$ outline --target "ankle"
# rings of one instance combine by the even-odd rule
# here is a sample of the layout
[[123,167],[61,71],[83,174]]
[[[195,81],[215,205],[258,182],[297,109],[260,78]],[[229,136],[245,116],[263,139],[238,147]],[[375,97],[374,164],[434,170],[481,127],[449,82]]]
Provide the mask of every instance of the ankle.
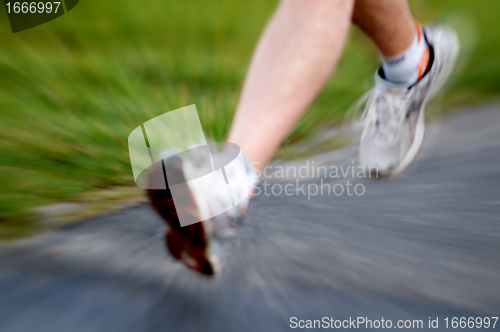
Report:
[[422,76],[424,74],[429,62],[429,47],[426,41],[420,24],[417,21],[417,32],[411,45],[404,51],[398,55],[387,57],[381,55],[383,62],[382,67],[386,79],[394,83],[405,83],[409,86],[417,82]]

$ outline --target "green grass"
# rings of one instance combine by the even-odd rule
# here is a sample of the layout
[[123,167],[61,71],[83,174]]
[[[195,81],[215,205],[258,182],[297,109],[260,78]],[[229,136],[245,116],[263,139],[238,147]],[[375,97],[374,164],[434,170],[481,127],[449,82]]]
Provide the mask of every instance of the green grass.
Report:
[[[61,201],[107,201],[135,195],[140,191],[129,189],[134,186],[128,155],[127,136],[134,128],[151,118],[177,108],[196,103],[206,135],[216,140],[225,140],[248,63],[259,35],[275,7],[276,1],[263,0],[243,1],[226,0],[204,1],[124,1],[112,0],[102,1],[82,0],[78,6],[67,14],[47,24],[16,34],[10,33],[4,8],[0,8],[0,238],[20,235],[37,229],[32,212],[34,207]],[[495,97],[500,90],[500,48],[496,38],[500,23],[496,16],[500,9],[500,2],[493,0],[470,1],[466,0],[445,1],[430,0],[411,2],[416,17],[423,21],[448,21],[457,28],[464,43],[465,55],[460,62],[461,68],[446,92],[430,107],[436,111],[449,110],[455,106]],[[306,140],[320,126],[330,126],[340,122],[349,106],[371,86],[372,75],[379,62],[375,48],[358,30],[353,29],[338,68],[321,93],[285,141],[284,146]]]

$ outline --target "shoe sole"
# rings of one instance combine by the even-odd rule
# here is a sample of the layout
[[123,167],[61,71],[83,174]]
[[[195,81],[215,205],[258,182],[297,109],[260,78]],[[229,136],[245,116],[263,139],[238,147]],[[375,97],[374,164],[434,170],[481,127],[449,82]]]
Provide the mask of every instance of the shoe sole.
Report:
[[[156,189],[148,189],[147,194],[152,206],[166,222],[169,227],[165,235],[165,243],[168,250],[175,259],[182,261],[184,265],[191,269],[206,275],[214,275],[218,269],[212,256],[209,251],[208,239],[205,228],[202,222],[197,223],[182,227],[179,222],[178,213],[189,213],[194,210],[198,209],[192,196],[191,192],[185,193],[189,200],[189,204],[184,205],[181,211],[177,211],[169,188],[160,190]],[[184,180],[182,161],[180,158],[175,157],[166,159],[164,164],[165,172],[168,168],[168,174],[175,173],[178,178]],[[163,167],[157,167],[152,170],[153,173],[151,178],[159,178],[157,173],[163,173]]]

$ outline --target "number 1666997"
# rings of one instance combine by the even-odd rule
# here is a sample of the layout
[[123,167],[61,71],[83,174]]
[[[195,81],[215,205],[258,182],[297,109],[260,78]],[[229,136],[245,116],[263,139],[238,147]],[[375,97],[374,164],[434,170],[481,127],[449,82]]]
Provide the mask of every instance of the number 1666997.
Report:
[[13,3],[11,2],[6,3],[7,13],[17,13],[15,14],[22,13],[26,14],[29,13],[33,14],[36,13],[53,13],[51,12],[57,13],[59,9],[61,2],[15,2]]

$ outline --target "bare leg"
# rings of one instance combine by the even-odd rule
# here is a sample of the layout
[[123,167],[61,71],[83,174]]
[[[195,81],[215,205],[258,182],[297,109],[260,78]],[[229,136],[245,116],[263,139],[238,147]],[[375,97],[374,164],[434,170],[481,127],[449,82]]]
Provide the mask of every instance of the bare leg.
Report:
[[339,59],[352,16],[353,0],[283,0],[261,38],[253,57],[243,88],[228,140],[239,145],[244,153],[257,168],[262,168],[276,150],[291,128],[319,91]]
[[353,22],[359,27],[374,41],[381,53],[385,56],[393,56],[402,52],[411,45],[416,33],[415,23],[406,0],[356,0],[353,15]]

